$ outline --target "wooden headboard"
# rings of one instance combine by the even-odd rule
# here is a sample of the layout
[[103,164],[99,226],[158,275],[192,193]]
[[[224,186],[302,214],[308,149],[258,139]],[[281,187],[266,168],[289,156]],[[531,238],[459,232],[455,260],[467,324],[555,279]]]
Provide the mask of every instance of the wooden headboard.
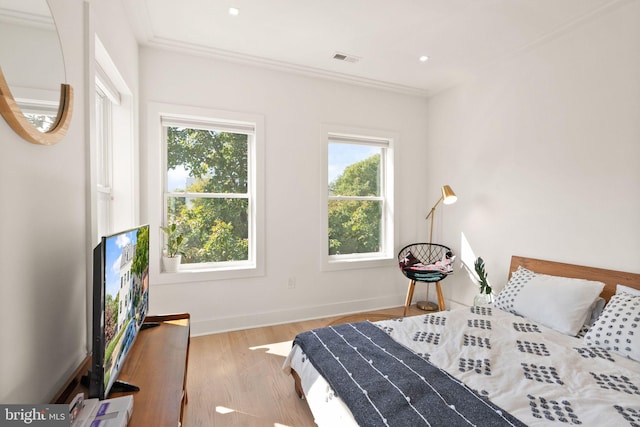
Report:
[[512,256],[509,273],[509,278],[511,278],[511,274],[520,266],[537,273],[564,277],[584,279],[598,281],[605,283],[601,296],[608,301],[615,292],[617,284],[628,286],[636,289],[640,289],[640,274],[616,271],[584,266],[563,263],[516,256]]

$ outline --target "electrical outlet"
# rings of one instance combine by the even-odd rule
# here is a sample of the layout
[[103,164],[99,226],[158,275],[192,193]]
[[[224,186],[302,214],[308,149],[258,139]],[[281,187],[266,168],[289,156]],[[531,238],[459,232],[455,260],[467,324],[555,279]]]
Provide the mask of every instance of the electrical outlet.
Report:
[[288,279],[288,288],[290,289],[294,289],[296,286],[296,280],[294,276],[293,276]]

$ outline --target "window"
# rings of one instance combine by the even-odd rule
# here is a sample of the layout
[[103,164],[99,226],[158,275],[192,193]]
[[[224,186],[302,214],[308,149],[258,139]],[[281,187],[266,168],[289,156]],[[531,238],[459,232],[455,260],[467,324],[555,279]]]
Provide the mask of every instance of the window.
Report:
[[[158,225],[176,224],[178,230],[183,234],[182,261],[177,273],[161,272],[160,282],[183,282],[187,280],[211,280],[234,277],[244,277],[262,274],[263,210],[261,197],[263,182],[259,177],[262,172],[262,120],[261,116],[151,103],[150,108],[150,122],[158,125],[151,127],[150,141],[157,140],[159,144],[150,144],[150,156],[157,160],[159,185],[149,179],[149,194],[157,196],[150,203],[149,218],[152,224],[157,220]],[[164,241],[154,254],[160,259]],[[155,176],[152,170],[146,177]]]
[[113,106],[112,98],[109,98],[101,88],[98,77],[96,83],[95,105],[96,113],[96,150],[97,156],[96,169],[96,176],[97,184],[96,188],[97,206],[96,210],[97,230],[98,236],[104,236],[109,234],[113,231],[111,225],[111,213],[113,196],[112,183],[112,159],[111,155],[112,149],[111,131],[112,127],[111,114]]
[[42,132],[46,132],[54,125],[58,112],[58,103],[38,100],[15,99],[22,113],[35,128]]
[[378,132],[366,130],[352,133],[327,130],[326,135],[327,154],[326,205],[325,237],[326,247],[324,251],[326,265],[352,263],[356,261],[379,261],[392,258],[394,245],[393,198],[393,136]]
[[92,242],[97,242],[100,237],[140,225],[138,209],[138,151],[137,140],[134,135],[134,99],[125,81],[100,41],[95,39],[94,87],[92,107],[95,114],[95,127],[90,149],[91,161]]

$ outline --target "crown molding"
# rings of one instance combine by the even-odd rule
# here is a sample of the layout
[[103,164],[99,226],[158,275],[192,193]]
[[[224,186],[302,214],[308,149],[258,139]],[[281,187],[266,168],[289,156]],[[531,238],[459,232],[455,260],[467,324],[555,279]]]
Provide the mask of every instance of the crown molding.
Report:
[[226,61],[297,74],[309,77],[320,78],[355,85],[426,98],[430,93],[424,89],[403,85],[339,73],[261,57],[225,50],[213,48],[203,45],[178,41],[161,37],[151,36],[144,41],[142,45],[181,53],[213,58]]

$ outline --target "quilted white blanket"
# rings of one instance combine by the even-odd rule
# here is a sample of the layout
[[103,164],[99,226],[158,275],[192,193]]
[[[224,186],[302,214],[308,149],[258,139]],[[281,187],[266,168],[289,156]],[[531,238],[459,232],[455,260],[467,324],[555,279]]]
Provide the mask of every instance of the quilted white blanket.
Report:
[[[489,306],[467,308],[375,323],[394,339],[449,373],[525,423],[530,426],[569,425],[598,426],[640,426],[640,363],[597,348],[587,348],[581,339],[567,336],[525,319]],[[304,391],[319,426],[356,425],[343,401],[336,397],[328,384],[317,372],[299,348],[294,347],[285,363],[285,370],[292,368],[301,376]]]

